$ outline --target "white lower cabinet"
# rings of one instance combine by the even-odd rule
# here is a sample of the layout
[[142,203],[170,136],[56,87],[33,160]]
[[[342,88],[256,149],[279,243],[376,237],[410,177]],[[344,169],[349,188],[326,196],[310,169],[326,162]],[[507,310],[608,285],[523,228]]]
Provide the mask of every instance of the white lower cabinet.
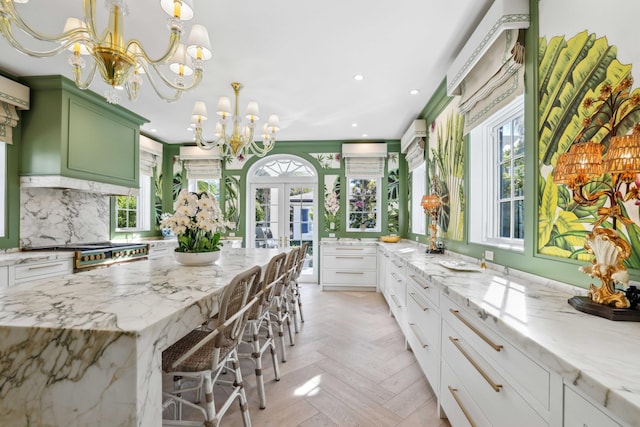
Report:
[[[461,396],[467,396],[473,400],[473,405],[468,402],[462,405],[471,416],[476,413],[474,408],[478,408],[491,426],[548,426],[550,417],[550,392],[551,376],[550,372],[500,336],[484,322],[477,321],[473,316],[444,296],[441,305],[443,319],[442,328],[442,364],[455,374],[458,384],[449,384],[443,381],[440,387],[440,394],[451,393],[450,387],[456,389],[461,401],[466,402]],[[463,411],[459,405],[452,407],[452,400],[442,401],[442,407],[447,415],[453,411]],[[481,421],[473,420],[472,425],[484,425]]]
[[406,305],[407,299],[405,266],[400,263],[394,256],[391,256],[387,265],[386,283],[387,289],[387,302],[390,308],[391,313],[395,318],[406,337],[408,326],[406,320]]
[[602,410],[583,397],[571,388],[565,385],[564,388],[564,407],[563,414],[564,420],[563,427],[618,427],[623,425],[614,420]]
[[321,285],[323,290],[366,290],[375,291],[377,288],[377,246],[373,245],[364,245],[360,246],[354,245],[323,245],[322,250]]
[[406,335],[407,341],[432,388],[438,395],[440,380],[440,342],[441,320],[440,312],[427,290],[432,287],[426,279],[410,274],[407,278],[407,327]]
[[65,259],[47,260],[45,261],[31,262],[9,266],[8,279],[9,286],[17,285],[41,279],[59,276],[73,273],[73,258],[63,258]]

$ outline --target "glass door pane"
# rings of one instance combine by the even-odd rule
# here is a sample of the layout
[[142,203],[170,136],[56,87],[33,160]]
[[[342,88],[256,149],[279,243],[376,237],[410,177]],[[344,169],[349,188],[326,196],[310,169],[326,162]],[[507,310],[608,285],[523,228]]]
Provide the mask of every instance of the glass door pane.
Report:
[[315,212],[314,211],[314,188],[297,186],[289,186],[287,191],[288,195],[288,203],[289,241],[291,246],[296,247],[300,247],[305,242],[309,243],[302,271],[301,276],[313,275],[313,259],[314,247],[313,249],[314,233],[313,224]]
[[280,199],[282,192],[280,186],[270,186],[268,187],[258,187],[255,189],[254,214],[255,225],[254,232],[254,242],[253,247],[260,248],[276,248],[281,246],[284,227],[282,222],[280,206],[282,205]]

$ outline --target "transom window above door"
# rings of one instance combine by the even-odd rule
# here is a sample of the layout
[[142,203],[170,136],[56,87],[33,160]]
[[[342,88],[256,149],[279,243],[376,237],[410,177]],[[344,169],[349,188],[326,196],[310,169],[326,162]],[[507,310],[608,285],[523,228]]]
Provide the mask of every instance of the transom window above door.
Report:
[[281,158],[270,161],[264,163],[255,171],[254,175],[257,177],[269,177],[286,176],[307,177],[316,176],[315,171],[308,166],[292,159],[285,159]]

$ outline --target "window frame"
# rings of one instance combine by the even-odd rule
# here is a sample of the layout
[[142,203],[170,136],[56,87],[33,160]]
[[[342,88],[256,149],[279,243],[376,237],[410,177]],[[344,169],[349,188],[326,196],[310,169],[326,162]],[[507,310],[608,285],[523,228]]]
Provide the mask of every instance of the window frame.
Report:
[[[140,174],[140,187],[138,196],[116,196],[115,201],[115,232],[126,232],[149,231],[151,230],[151,222],[152,190],[151,192],[152,177],[146,175]],[[131,198],[136,198],[136,225],[132,227],[118,227],[118,214],[120,210],[119,208],[118,199],[122,197]]]
[[[206,183],[207,188],[207,192],[215,196],[218,201],[220,200],[220,185],[221,179],[216,178],[208,179],[196,179],[190,178],[192,179],[188,179],[188,183],[187,185],[188,191],[193,192],[199,193],[200,191],[199,187],[199,183],[202,182]],[[217,190],[217,192],[210,191],[213,184]]]
[[[346,181],[347,186],[346,197],[345,222],[347,232],[381,232],[382,227],[381,222],[380,208],[381,204],[381,192],[382,178],[378,177],[346,176]],[[375,206],[373,211],[354,212],[359,214],[366,213],[375,213],[375,227],[362,229],[360,228],[355,228],[350,226],[350,214],[353,213],[352,208],[352,186],[351,184],[352,180],[369,181],[375,181],[376,183]],[[371,197],[369,196],[356,196],[359,197]]]
[[[470,140],[469,158],[481,158],[482,161],[469,163],[469,238],[470,242],[503,248],[520,252],[524,252],[524,238],[504,237],[499,237],[500,226],[499,207],[501,200],[523,200],[523,213],[525,200],[524,191],[521,196],[513,197],[513,172],[511,176],[511,198],[498,199],[501,174],[499,156],[499,141],[497,137],[497,131],[506,124],[519,118],[524,124],[524,97],[521,95],[491,117],[471,131]],[[514,209],[512,202],[510,224],[511,236],[513,236],[515,217],[513,213]],[[514,159],[523,159],[523,167],[526,160],[526,154],[523,146],[522,154],[517,156],[511,156],[511,165]],[[526,143],[523,131],[522,138],[524,144]],[[524,214],[522,227],[524,231]]]
[[411,171],[411,208],[411,233],[418,235],[426,235],[426,225],[427,221],[422,208],[421,203],[422,197],[427,194],[426,177],[426,161],[423,161],[421,164]]

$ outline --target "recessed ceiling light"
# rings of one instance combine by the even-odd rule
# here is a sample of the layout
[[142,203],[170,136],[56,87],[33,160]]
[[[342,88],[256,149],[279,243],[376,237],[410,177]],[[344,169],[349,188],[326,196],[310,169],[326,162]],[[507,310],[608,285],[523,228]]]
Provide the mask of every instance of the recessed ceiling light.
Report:
[[368,137],[368,134],[364,133],[365,134],[362,134],[363,139],[364,138]]
[[192,127],[188,127],[186,130],[190,132],[194,131],[193,130],[193,128]]
[[149,130],[149,131],[153,133],[156,133],[157,131],[158,130],[154,128]]
[[420,91],[418,89],[414,89],[410,91],[410,93],[411,95],[415,95],[419,93]]
[[363,80],[364,78],[365,77],[361,74],[356,74],[353,76],[354,80],[359,81]]
[[354,128],[358,126],[358,124],[356,123],[352,123],[352,125],[350,126],[354,127]]

